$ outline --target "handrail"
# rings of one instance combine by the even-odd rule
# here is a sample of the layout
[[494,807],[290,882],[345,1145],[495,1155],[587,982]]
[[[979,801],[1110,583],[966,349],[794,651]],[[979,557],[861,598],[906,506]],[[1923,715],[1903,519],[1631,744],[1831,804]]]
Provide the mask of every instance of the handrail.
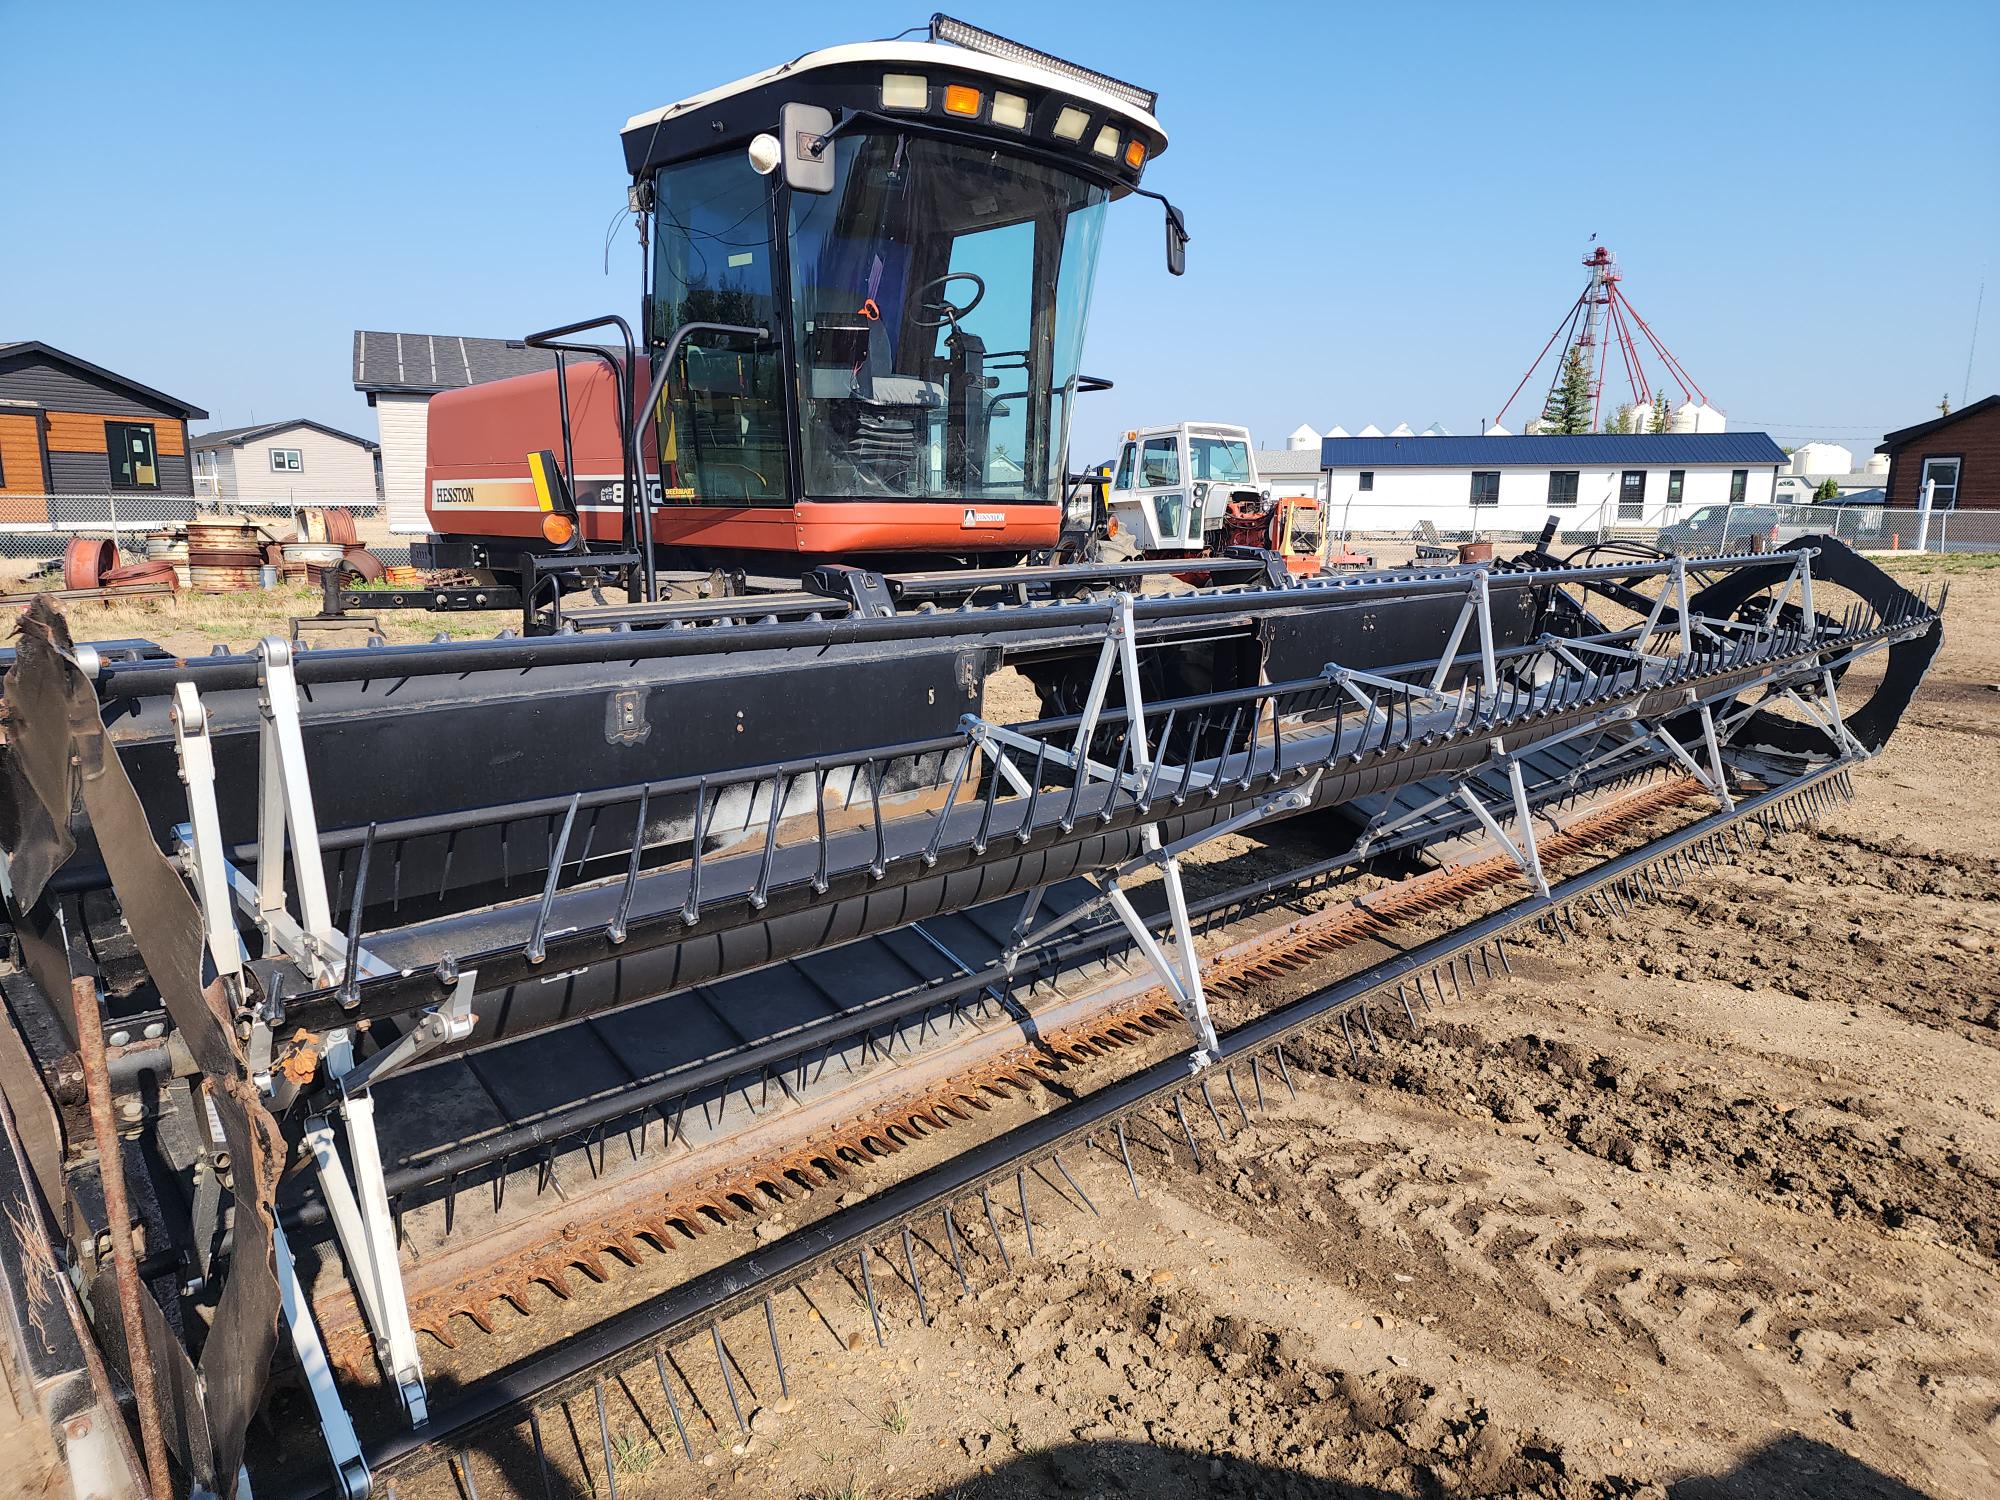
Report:
[[[558,401],[561,409],[565,464],[574,479],[566,376],[561,357],[564,352],[583,354],[603,360],[612,370],[618,397],[616,418],[621,455],[621,470],[625,486],[624,506],[625,544],[633,544],[634,490],[643,476],[636,463],[635,420],[632,405],[636,389],[637,346],[631,326],[621,314],[613,313],[529,334],[521,342],[523,346],[548,349],[557,352]],[[617,327],[624,345],[624,363],[621,367],[611,355],[598,346],[563,342],[572,335],[602,327]]]
[[[654,358],[654,370],[646,401],[641,410],[650,416],[659,402],[681,346],[690,335],[699,332],[734,334],[766,339],[771,336],[767,327],[700,321],[683,323],[673,332],[662,353]],[[641,544],[646,602],[657,602],[657,575],[655,565],[650,490],[641,482],[638,497],[643,536]],[[643,477],[643,464],[639,441],[640,424],[636,420],[632,427],[630,461]]]

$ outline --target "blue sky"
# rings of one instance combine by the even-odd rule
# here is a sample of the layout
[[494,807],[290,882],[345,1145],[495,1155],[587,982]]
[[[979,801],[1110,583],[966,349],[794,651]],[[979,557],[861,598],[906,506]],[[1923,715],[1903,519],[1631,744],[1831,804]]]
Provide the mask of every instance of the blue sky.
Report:
[[[1991,4],[1559,5],[996,4],[959,0],[967,18],[1157,89],[1172,144],[1146,180],[1184,206],[1193,236],[1187,277],[1166,277],[1157,207],[1130,199],[1112,212],[1083,367],[1118,387],[1083,399],[1072,458],[1102,457],[1125,425],[1190,418],[1242,421],[1273,447],[1298,423],[1473,428],[1495,412],[1578,289],[1590,234],[1618,251],[1632,300],[1735,425],[1870,448],[1884,429],[1924,419],[1965,385],[1976,295],[1987,284],[1971,396],[2000,390],[2000,7]],[[373,435],[373,417],[348,382],[355,327],[508,336],[594,312],[635,310],[637,273],[630,227],[602,249],[626,186],[616,133],[626,116],[820,46],[920,24],[929,10],[818,3],[139,5],[0,0],[9,77],[0,94],[0,338],[38,337],[209,408],[216,426],[302,414]]]

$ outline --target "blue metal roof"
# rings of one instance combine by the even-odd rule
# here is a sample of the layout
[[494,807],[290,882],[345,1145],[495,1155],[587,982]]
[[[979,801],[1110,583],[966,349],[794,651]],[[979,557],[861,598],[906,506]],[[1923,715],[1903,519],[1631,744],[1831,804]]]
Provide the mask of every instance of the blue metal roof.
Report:
[[1323,438],[1320,463],[1323,469],[1374,469],[1404,467],[1494,468],[1517,466],[1547,468],[1682,465],[1779,465],[1787,461],[1783,452],[1766,432],[1711,433],[1372,437]]

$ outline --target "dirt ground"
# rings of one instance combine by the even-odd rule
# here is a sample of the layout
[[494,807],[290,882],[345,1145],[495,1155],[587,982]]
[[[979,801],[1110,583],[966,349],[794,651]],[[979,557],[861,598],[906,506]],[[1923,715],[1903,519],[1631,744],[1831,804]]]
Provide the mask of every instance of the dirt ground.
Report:
[[[1793,832],[1663,904],[1527,946],[1511,980],[1471,993],[1413,1038],[1399,1021],[1355,1061],[1335,1031],[1294,1058],[1295,1099],[1279,1086],[1198,1172],[1134,1135],[1138,1199],[1109,1151],[1071,1162],[1095,1216],[1057,1178],[1036,1184],[1035,1256],[1003,1204],[1013,1272],[1004,1275],[983,1232],[967,1236],[974,1295],[928,1260],[926,1324],[891,1252],[873,1265],[887,1343],[878,1349],[859,1293],[828,1272],[779,1302],[792,1394],[782,1398],[754,1315],[726,1329],[749,1436],[739,1434],[706,1342],[676,1351],[692,1467],[644,1366],[607,1392],[614,1472],[605,1475],[588,1393],[545,1427],[556,1494],[943,1497],[1167,1495],[1985,1497],[2000,1492],[2000,880],[1987,813],[2000,789],[2000,569],[1956,566],[1944,654],[1886,756],[1856,775],[1857,799],[1818,830]],[[522,1468],[492,1448],[474,1459],[477,1494],[505,1493]]]

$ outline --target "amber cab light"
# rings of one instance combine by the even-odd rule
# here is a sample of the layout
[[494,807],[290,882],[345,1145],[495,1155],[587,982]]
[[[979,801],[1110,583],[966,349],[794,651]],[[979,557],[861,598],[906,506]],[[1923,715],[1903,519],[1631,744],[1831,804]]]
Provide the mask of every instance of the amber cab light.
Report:
[[982,100],[980,90],[971,86],[960,84],[947,85],[944,95],[943,109],[950,114],[975,118],[980,112]]
[[575,523],[568,515],[558,512],[551,512],[544,515],[542,522],[542,530],[546,540],[551,544],[557,546],[565,546],[574,538],[576,530]]

